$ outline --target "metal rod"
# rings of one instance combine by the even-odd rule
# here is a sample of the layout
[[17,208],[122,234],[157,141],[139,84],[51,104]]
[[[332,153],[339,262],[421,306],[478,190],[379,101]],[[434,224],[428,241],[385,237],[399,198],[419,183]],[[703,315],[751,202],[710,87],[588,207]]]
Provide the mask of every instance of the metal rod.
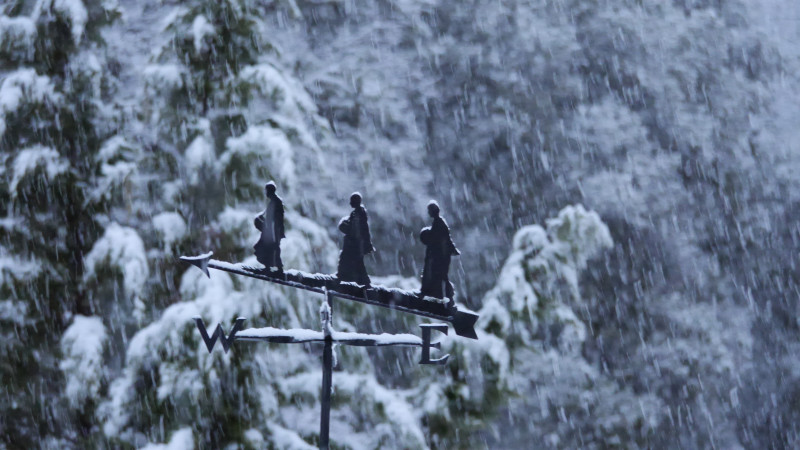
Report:
[[[322,381],[321,404],[320,439],[319,444],[319,448],[323,450],[329,450],[330,408],[332,380],[332,368],[333,364],[332,351],[333,340],[329,333],[330,327],[322,326],[326,331],[325,342],[323,352],[323,372]],[[326,299],[330,313],[328,320],[332,320],[332,295],[326,292]]]
[[308,286],[299,282],[284,280],[269,275],[255,273],[252,271],[218,264],[211,260],[206,266],[210,268],[275,283],[281,285],[306,290],[317,293],[327,293],[333,296],[364,303],[400,311],[444,321],[453,321],[453,315],[442,314],[434,313],[398,305],[393,302],[388,303],[367,298],[339,292],[333,289],[328,289],[321,287]]
[[332,341],[328,338],[324,344],[323,357],[323,372],[322,385],[321,408],[320,437],[320,449],[328,450],[329,446],[330,409],[332,377]]
[[280,274],[266,273],[259,269],[242,265],[237,265],[211,259],[212,252],[193,257],[181,256],[180,259],[198,267],[209,277],[208,269],[211,268],[275,283],[319,293],[327,292],[334,296],[363,303],[450,322],[457,335],[473,339],[479,338],[474,329],[478,316],[475,312],[459,310],[453,303],[446,305],[425,301],[418,293],[411,293],[400,290],[378,286],[368,288],[356,286],[347,286],[348,283],[341,283],[334,275],[316,274],[307,274],[297,271],[288,271]]
[[[450,322],[459,336],[478,339],[473,327],[479,316],[473,312],[461,311],[457,308],[448,309],[446,313],[438,313],[401,305],[394,301],[384,301],[369,298],[366,294],[362,296],[353,295],[322,287],[309,286],[296,281],[284,280],[228,264],[220,264],[217,260],[204,261],[205,272],[210,268],[271,282],[282,285],[319,293],[326,293],[333,296],[366,304],[368,304],[438,320]],[[197,261],[190,258],[181,257],[186,261],[196,265]]]

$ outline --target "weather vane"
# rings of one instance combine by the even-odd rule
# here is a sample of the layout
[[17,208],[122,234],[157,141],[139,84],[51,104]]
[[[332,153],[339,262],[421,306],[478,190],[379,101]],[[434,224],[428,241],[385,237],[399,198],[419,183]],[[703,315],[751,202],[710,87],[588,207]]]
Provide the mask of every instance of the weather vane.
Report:
[[451,239],[449,229],[436,202],[429,202],[427,210],[434,222],[421,230],[420,239],[426,248],[421,290],[415,291],[372,285],[363,260],[364,256],[374,251],[369,230],[368,215],[358,191],[350,196],[351,214],[340,220],[338,228],[344,235],[344,243],[340,255],[336,274],[313,274],[292,269],[284,271],[280,255],[280,242],[284,237],[284,207],[274,182],[265,185],[267,201],[266,209],[255,218],[254,225],[262,233],[254,247],[257,260],[265,267],[261,268],[210,259],[214,252],[192,257],[180,256],[183,260],[199,268],[210,278],[209,268],[322,294],[325,298],[320,309],[321,330],[297,329],[281,329],[269,327],[242,329],[245,318],[236,319],[227,337],[219,323],[210,337],[201,317],[193,317],[207,349],[211,353],[218,339],[226,353],[235,341],[260,341],[274,343],[324,343],[320,433],[319,448],[327,449],[329,444],[330,404],[333,362],[332,351],[333,344],[369,347],[398,346],[416,346],[421,348],[420,364],[446,365],[449,354],[431,360],[431,348],[440,348],[440,344],[431,342],[432,329],[448,334],[447,324],[420,324],[422,337],[409,334],[375,334],[339,332],[332,329],[333,298],[336,297],[413,314],[450,323],[457,335],[477,340],[474,326],[479,316],[471,311],[459,309],[454,302],[454,290],[448,276],[451,256],[460,254]]

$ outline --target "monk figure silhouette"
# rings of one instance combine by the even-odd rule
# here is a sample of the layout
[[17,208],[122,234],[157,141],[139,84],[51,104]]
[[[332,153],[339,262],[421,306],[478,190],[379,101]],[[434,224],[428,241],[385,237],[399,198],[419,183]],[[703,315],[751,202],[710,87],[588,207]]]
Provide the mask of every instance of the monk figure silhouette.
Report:
[[344,242],[339,258],[337,276],[340,281],[348,281],[355,282],[361,285],[370,286],[370,280],[364,262],[364,256],[374,251],[371,240],[366,209],[361,204],[361,195],[357,192],[351,195],[350,204],[353,210],[348,217],[344,217],[340,220],[338,228],[344,235]]
[[425,261],[422,276],[421,294],[440,299],[446,297],[452,300],[454,295],[453,285],[449,281],[449,269],[451,257],[460,254],[451,239],[449,229],[445,221],[440,215],[440,208],[434,200],[427,205],[428,214],[433,220],[432,225],[421,230],[420,239],[426,246]]
[[276,193],[276,186],[274,182],[270,182],[265,185],[267,201],[265,210],[255,218],[254,224],[257,229],[261,231],[260,239],[254,246],[256,256],[259,262],[265,266],[268,271],[272,272],[284,270],[281,258],[280,243],[281,239],[285,237],[284,230],[284,208],[282,200]]

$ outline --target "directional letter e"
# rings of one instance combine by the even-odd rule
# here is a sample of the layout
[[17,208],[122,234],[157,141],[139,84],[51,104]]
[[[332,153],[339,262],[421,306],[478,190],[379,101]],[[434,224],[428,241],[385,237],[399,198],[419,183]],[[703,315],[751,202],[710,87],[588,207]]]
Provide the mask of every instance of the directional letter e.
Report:
[[440,343],[431,344],[431,330],[436,330],[442,332],[446,335],[448,334],[448,328],[446,324],[420,324],[422,331],[422,354],[419,364],[438,365],[445,365],[450,355],[448,354],[438,359],[430,360],[430,347],[440,348]]

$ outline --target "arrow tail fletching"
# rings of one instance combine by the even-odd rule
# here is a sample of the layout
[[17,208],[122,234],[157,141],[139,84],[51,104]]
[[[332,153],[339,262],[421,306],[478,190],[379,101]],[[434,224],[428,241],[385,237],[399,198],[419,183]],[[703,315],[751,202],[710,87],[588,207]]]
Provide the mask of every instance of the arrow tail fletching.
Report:
[[453,328],[457,335],[472,339],[479,339],[474,329],[475,324],[479,318],[478,314],[471,312],[460,310],[456,312],[452,321]]

